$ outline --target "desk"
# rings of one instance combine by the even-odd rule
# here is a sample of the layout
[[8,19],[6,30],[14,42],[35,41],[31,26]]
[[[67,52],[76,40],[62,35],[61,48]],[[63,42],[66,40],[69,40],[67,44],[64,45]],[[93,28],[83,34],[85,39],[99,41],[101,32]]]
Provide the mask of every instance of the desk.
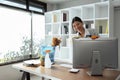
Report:
[[[32,73],[30,74],[34,74],[38,76],[47,78],[53,80],[115,80],[116,78],[120,73],[120,71],[111,70],[107,70],[107,69],[103,71],[103,76],[88,76],[86,72],[89,70],[85,69],[79,69],[81,70],[77,73],[71,73],[67,70],[69,70],[69,68],[66,68],[61,66],[57,64],[53,65],[51,69],[47,69],[41,66],[37,67],[29,67],[23,66],[23,63],[19,63],[12,65],[13,68],[27,72],[28,74]],[[27,76],[30,77],[30,76],[31,75]]]

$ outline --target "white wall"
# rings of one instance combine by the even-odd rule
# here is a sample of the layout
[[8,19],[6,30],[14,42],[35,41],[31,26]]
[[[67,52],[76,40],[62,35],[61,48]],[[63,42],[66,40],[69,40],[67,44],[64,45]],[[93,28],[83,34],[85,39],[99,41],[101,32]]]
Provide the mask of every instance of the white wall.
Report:
[[47,11],[50,11],[57,10],[59,6],[58,5],[60,4],[47,4]]
[[115,8],[114,11],[114,34],[118,39],[118,60],[119,70],[120,68],[120,6],[119,8]]
[[47,4],[47,11],[51,11],[56,9],[53,7],[57,4]]
[[22,75],[22,73],[20,72],[18,72],[20,71],[13,68],[12,69],[12,65],[6,65],[4,66],[0,66],[0,80],[20,80],[20,79]]

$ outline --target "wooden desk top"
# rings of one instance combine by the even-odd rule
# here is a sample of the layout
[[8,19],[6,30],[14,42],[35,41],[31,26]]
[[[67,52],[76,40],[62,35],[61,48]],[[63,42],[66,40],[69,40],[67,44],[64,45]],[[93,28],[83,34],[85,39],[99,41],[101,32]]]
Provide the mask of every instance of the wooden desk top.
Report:
[[69,68],[63,67],[59,65],[56,64],[51,67],[53,68],[49,69],[45,68],[41,66],[37,67],[29,67],[23,66],[23,63],[20,63],[12,65],[13,69],[14,68],[28,72],[32,74],[34,74],[38,76],[44,77],[54,80],[115,80],[116,78],[120,73],[120,71],[111,70],[107,70],[107,69],[103,71],[103,76],[90,76],[86,74],[88,73],[85,73],[89,70],[85,69],[79,69],[81,70],[77,73],[71,73],[67,70],[69,70]]

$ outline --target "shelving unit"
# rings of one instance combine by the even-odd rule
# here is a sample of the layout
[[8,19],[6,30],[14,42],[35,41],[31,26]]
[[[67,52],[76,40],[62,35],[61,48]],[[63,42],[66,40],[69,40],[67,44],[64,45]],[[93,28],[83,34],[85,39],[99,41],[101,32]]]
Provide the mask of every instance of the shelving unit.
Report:
[[91,4],[87,5],[83,5],[82,8],[82,20],[84,21],[93,20],[94,18],[94,4]]
[[61,13],[58,9],[58,11],[54,11],[52,12],[53,18],[53,23],[57,23],[61,22]]
[[108,1],[102,1],[104,2],[100,2],[91,4],[82,5],[69,8],[63,9],[47,12],[45,14],[46,26],[45,24],[46,33],[45,31],[46,35],[46,41],[49,41],[47,42],[48,44],[51,38],[52,40],[52,37],[58,36],[56,37],[61,37],[62,41],[60,45],[60,53],[56,55],[58,56],[55,58],[67,61],[72,61],[72,55],[71,51],[72,52],[71,48],[72,48],[71,46],[72,40],[70,40],[72,37],[76,35],[76,34],[73,30],[71,26],[72,19],[76,16],[80,17],[83,21],[84,23],[84,27],[88,29],[94,29],[99,33],[100,37],[110,37],[110,27],[112,26],[109,26],[110,20],[110,2]]
[[95,6],[95,18],[97,19],[101,19],[105,18],[108,19],[109,13],[109,3],[107,2],[99,2],[101,3],[96,3]]
[[108,38],[108,19],[101,19],[103,20],[99,19],[101,20],[96,20],[95,22],[96,26],[95,24],[96,28],[96,30],[101,36],[104,35],[105,37],[105,34]]

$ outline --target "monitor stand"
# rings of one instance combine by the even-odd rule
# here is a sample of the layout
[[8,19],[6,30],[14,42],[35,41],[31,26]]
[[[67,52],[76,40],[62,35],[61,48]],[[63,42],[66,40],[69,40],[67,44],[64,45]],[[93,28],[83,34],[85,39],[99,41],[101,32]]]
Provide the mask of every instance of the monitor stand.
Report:
[[93,76],[102,76],[102,66],[101,62],[100,51],[93,51],[92,61],[91,66],[91,71],[86,73],[88,73],[88,75]]

